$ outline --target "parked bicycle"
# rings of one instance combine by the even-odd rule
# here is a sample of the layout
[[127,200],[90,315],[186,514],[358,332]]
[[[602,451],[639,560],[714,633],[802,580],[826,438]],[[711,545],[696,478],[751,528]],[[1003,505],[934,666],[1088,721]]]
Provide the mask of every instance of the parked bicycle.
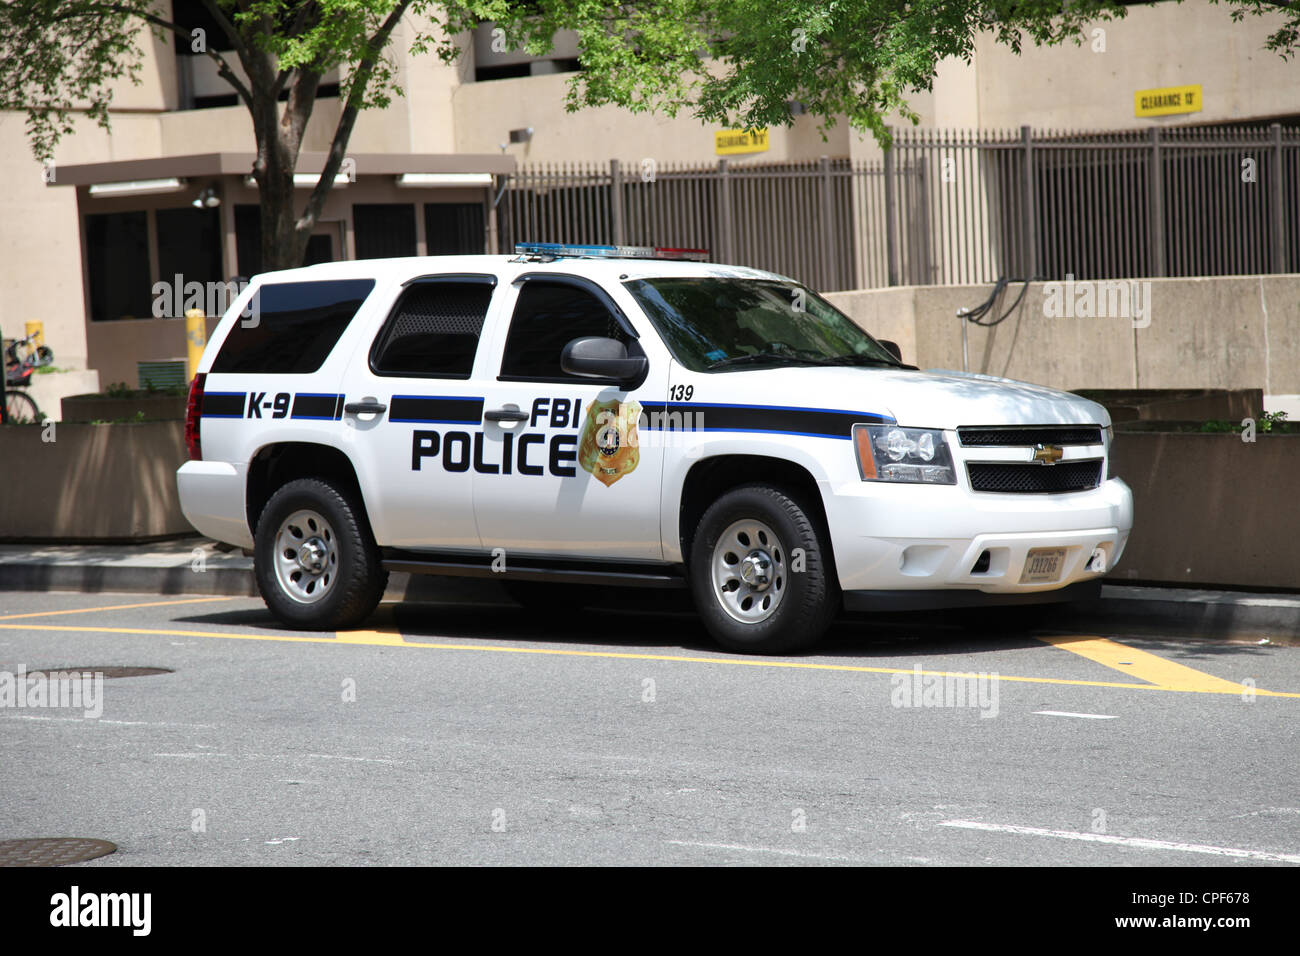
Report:
[[49,347],[35,344],[39,333],[33,333],[25,337],[13,340],[5,350],[5,387],[4,392],[5,422],[21,424],[40,421],[40,411],[34,400],[26,392],[14,390],[29,385],[34,369],[53,363],[53,352]]

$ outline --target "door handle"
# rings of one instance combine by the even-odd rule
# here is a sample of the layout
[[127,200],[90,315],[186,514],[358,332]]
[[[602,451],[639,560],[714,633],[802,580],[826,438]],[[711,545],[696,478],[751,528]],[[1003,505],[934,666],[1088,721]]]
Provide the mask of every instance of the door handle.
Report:
[[502,408],[503,409],[490,410],[484,413],[485,420],[493,422],[521,422],[529,419],[529,414],[521,410]]
[[344,407],[345,412],[352,414],[381,414],[385,412],[387,407],[384,403],[368,401],[348,403]]

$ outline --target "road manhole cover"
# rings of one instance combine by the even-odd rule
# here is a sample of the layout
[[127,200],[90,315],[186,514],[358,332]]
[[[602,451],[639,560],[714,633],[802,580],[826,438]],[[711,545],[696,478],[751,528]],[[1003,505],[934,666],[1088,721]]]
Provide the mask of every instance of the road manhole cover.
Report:
[[99,839],[61,837],[57,838],[37,838],[0,841],[0,867],[46,867],[59,866],[91,860],[115,852],[117,848],[113,843]]
[[52,667],[26,671],[28,676],[40,675],[51,679],[57,675],[67,678],[88,677],[93,679],[96,674],[105,679],[151,676],[173,672],[170,668],[119,666],[73,666],[69,667]]

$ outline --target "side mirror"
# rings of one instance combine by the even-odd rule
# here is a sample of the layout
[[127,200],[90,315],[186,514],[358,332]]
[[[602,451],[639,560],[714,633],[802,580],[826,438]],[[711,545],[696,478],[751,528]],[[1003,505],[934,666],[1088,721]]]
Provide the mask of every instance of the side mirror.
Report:
[[648,363],[644,356],[628,357],[625,345],[614,339],[602,337],[585,337],[571,340],[564,348],[561,355],[561,367],[564,372],[577,376],[616,380],[620,382],[634,381],[644,376]]
[[899,362],[903,361],[901,353],[901,349],[895,341],[879,339],[878,343],[882,346]]

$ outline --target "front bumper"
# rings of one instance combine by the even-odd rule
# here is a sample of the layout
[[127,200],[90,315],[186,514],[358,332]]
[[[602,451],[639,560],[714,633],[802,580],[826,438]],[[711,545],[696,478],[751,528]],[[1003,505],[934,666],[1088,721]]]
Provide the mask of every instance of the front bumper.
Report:
[[[1099,579],[1119,561],[1132,528],[1132,493],[1120,479],[1111,479],[1086,492],[1040,495],[974,493],[959,486],[927,486],[864,482],[822,488],[841,589],[845,592],[964,589],[992,594],[1023,595],[1057,590],[1079,582]],[[1048,582],[1021,583],[1028,552],[1040,548],[1059,548],[1066,552],[1058,579]],[[974,570],[983,553],[989,551],[988,568]]]

